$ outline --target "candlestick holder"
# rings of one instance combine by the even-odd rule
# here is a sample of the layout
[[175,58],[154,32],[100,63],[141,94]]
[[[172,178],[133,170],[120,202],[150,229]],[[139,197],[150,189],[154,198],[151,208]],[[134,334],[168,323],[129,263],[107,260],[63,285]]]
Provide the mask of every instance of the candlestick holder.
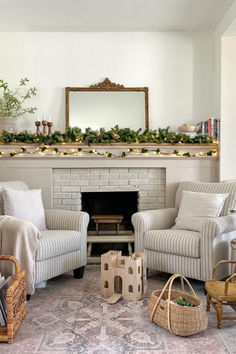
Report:
[[47,135],[47,121],[43,120],[42,122],[43,128],[43,134],[46,135]]
[[48,131],[48,135],[51,136],[52,134],[52,129],[53,123],[51,122],[47,122]]
[[36,131],[36,135],[39,135],[41,131],[40,132],[40,128],[41,122],[39,121],[35,121]]

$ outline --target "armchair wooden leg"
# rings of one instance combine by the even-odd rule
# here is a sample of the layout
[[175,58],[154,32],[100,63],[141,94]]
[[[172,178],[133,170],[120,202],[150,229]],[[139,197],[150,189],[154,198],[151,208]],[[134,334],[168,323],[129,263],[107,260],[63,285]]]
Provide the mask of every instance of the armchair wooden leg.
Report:
[[83,278],[84,274],[85,266],[81,266],[83,267],[80,267],[76,269],[73,270],[74,277],[75,279],[79,279]]
[[210,303],[211,297],[208,293],[206,299],[207,302],[206,307],[206,311],[210,311]]
[[217,301],[216,306],[217,311],[218,327],[219,329],[222,328],[222,303],[221,301]]

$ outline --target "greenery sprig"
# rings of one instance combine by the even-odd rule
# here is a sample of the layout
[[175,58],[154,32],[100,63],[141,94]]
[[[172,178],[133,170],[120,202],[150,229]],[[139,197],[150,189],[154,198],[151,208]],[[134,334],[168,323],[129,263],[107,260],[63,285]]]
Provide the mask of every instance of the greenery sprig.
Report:
[[37,110],[37,107],[31,107],[25,108],[24,105],[25,101],[36,95],[37,90],[35,87],[31,87],[23,91],[23,87],[26,87],[29,81],[26,77],[25,79],[21,79],[19,84],[15,91],[10,91],[8,83],[3,80],[0,80],[0,117],[16,118],[23,115],[27,113],[32,114]]
[[127,143],[131,144],[136,143],[148,143],[161,144],[165,143],[176,144],[180,143],[199,144],[208,144],[214,142],[214,138],[206,135],[197,135],[193,137],[183,133],[176,133],[169,130],[169,128],[154,130],[146,129],[142,131],[142,129],[134,130],[127,128],[120,128],[116,126],[107,131],[103,128],[96,130],[92,130],[91,128],[87,128],[84,133],[79,127],[71,127],[67,128],[65,133],[57,130],[50,136],[32,134],[26,131],[14,133],[11,133],[3,130],[0,137],[0,143],[23,143],[27,144],[36,143],[50,145],[61,143],[83,143],[89,146],[93,144],[100,143],[112,144],[113,143]]

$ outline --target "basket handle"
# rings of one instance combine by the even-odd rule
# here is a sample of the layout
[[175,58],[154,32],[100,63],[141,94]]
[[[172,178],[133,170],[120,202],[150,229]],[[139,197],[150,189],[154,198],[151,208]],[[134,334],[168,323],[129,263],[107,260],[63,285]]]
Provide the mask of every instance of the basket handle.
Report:
[[5,260],[13,262],[14,264],[15,269],[14,280],[19,280],[19,277],[20,269],[18,261],[13,256],[9,255],[0,255],[0,261],[3,260]]
[[155,314],[157,307],[159,304],[165,291],[169,285],[168,294],[167,313],[168,327],[169,331],[173,334],[170,323],[170,300],[173,283],[175,279],[180,278],[181,280],[181,285],[183,293],[184,291],[184,282],[186,282],[186,283],[190,289],[193,295],[193,296],[197,298],[196,294],[194,290],[189,282],[183,275],[179,274],[174,274],[169,278],[161,292],[153,308],[151,315],[151,319],[153,322],[153,318]]
[[197,298],[197,296],[189,281],[181,274],[175,274],[171,277],[170,284],[168,294],[167,312],[168,330],[169,328],[170,333],[174,334],[171,328],[170,319],[170,302],[171,294],[173,283],[175,279],[180,278],[181,280],[182,288],[183,290],[184,284],[185,281],[186,283],[190,289],[194,297]]

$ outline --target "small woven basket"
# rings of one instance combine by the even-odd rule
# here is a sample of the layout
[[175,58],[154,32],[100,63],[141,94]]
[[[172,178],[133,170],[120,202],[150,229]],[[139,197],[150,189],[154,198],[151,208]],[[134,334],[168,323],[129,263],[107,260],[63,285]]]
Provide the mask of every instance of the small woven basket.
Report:
[[[159,291],[154,291],[151,295],[148,306],[149,316],[152,321],[157,324],[170,331],[170,333],[181,336],[187,336],[195,334],[206,329],[208,324],[208,318],[201,302],[196,295],[188,280],[182,274],[174,274],[167,282],[163,289]],[[181,306],[176,303],[170,302],[180,297],[196,306],[193,307]],[[172,290],[173,283],[176,278],[180,278],[182,290]],[[184,287],[184,282],[186,282],[192,293],[193,294],[186,293]]]
[[15,273],[13,277],[13,281],[9,288],[7,289],[6,294],[7,316],[7,326],[0,326],[0,342],[4,342],[13,343],[13,339],[23,319],[26,315],[27,311],[26,288],[25,270],[20,270],[18,261],[12,256],[5,255],[0,257],[0,261],[5,260],[13,262],[15,269]]

